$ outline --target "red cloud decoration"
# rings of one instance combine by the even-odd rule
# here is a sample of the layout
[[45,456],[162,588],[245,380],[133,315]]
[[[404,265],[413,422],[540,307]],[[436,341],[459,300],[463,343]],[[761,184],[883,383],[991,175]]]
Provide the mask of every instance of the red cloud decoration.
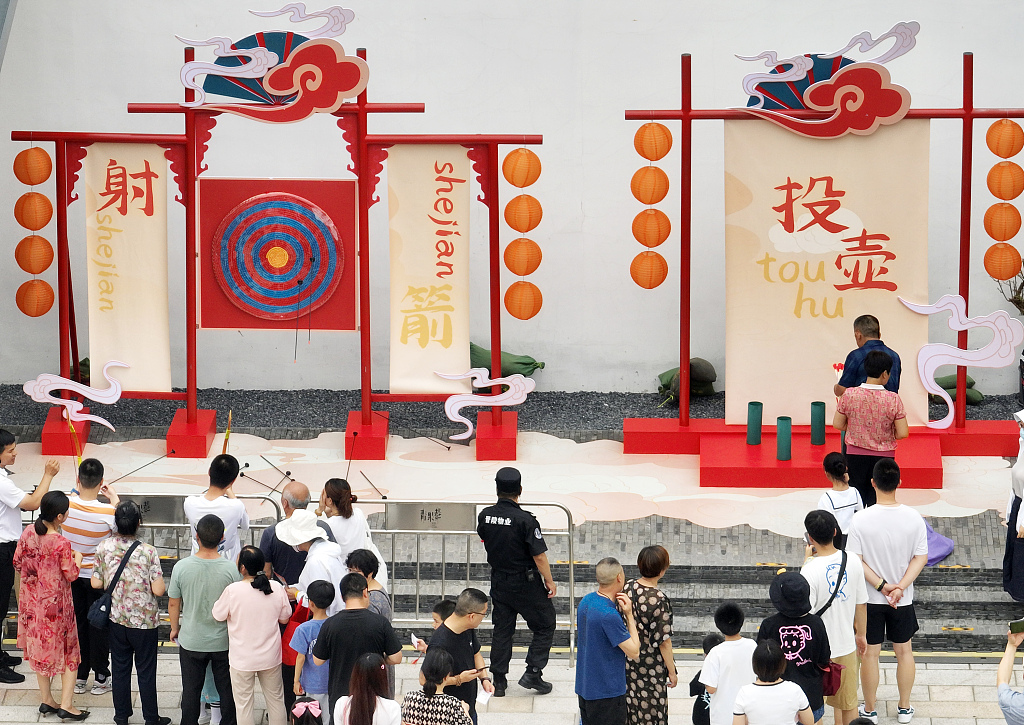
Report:
[[909,110],[911,101],[908,89],[891,83],[890,73],[881,65],[865,62],[846,66],[829,79],[812,85],[805,91],[804,102],[808,108],[832,114],[823,120],[807,120],[794,118],[781,112],[761,109],[744,109],[749,112],[779,125],[795,133],[815,138],[838,138],[846,134],[869,135],[882,125],[891,125],[901,120]]
[[346,55],[342,46],[331,39],[315,39],[302,44],[280,65],[272,69],[261,82],[270,94],[282,96],[298,93],[293,103],[278,106],[226,105],[202,106],[206,109],[231,113],[266,122],[287,123],[303,120],[315,113],[334,113],[346,99],[358,96],[366,88],[369,72],[367,64],[360,58]]

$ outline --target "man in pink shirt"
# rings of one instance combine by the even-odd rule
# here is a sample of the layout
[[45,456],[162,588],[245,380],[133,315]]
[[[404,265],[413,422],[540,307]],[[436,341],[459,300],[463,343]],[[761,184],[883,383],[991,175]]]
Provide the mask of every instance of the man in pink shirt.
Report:
[[896,441],[908,437],[909,431],[903,404],[898,394],[884,388],[889,377],[893,362],[888,354],[879,350],[873,350],[866,355],[864,363],[867,381],[856,388],[848,388],[839,400],[833,423],[834,428],[847,433],[845,439],[849,478],[849,483],[860,491],[866,508],[876,503],[876,496],[871,484],[872,473],[876,462],[882,458],[895,458]]

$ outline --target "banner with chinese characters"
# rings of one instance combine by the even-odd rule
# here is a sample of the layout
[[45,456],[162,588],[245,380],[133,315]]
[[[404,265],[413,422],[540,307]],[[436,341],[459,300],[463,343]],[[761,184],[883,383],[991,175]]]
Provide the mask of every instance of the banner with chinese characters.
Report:
[[927,422],[927,397],[916,370],[917,351],[928,342],[928,319],[905,308],[897,298],[928,304],[928,226],[929,128],[927,120],[905,120],[867,135],[826,140],[810,139],[759,121],[725,121],[726,307],[726,423],[745,424],[748,401],[762,401],[765,425],[774,425],[778,416],[791,416],[794,424],[810,424],[810,402],[825,401],[830,425],[835,407],[836,367],[854,347],[853,320],[867,313],[879,318],[882,339],[903,360],[899,391],[912,426]]
[[171,375],[168,306],[167,207],[167,165],[163,149],[157,145],[96,143],[88,147],[82,170],[86,216],[87,274],[89,319],[89,356],[95,371],[112,359],[129,364],[129,369],[113,368],[113,374],[127,391],[166,391],[171,390]]
[[471,393],[470,380],[444,380],[434,373],[457,374],[469,371],[469,274],[470,164],[466,148],[458,145],[399,145],[388,149],[388,203],[390,224],[390,389],[394,393]]

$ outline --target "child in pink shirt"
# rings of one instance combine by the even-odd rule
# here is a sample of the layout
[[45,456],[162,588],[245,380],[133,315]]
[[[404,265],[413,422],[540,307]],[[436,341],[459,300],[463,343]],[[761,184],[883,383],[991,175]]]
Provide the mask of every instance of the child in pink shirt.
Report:
[[286,623],[291,618],[291,609],[285,590],[280,583],[269,581],[264,571],[265,559],[260,549],[246,545],[238,556],[238,569],[243,579],[227,586],[213,607],[212,613],[215,620],[227,622],[229,641],[229,662],[234,701],[239,725],[254,725],[254,684],[257,676],[264,695],[270,725],[287,725],[281,669],[282,653],[279,623]]
[[892,366],[892,358],[885,352],[874,350],[867,354],[864,363],[867,381],[857,388],[848,388],[839,399],[833,425],[838,430],[845,431],[846,452],[850,485],[856,488],[861,494],[865,507],[872,506],[877,500],[870,481],[875,463],[882,458],[895,458],[896,440],[907,438],[909,433],[905,410],[899,395],[884,388]]

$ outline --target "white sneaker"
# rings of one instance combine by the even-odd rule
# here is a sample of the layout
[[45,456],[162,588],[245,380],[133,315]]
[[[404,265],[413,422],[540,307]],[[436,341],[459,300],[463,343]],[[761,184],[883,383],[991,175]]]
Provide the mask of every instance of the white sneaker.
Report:
[[[878,716],[877,711],[867,711],[864,705],[858,705],[858,714],[859,716],[868,720],[874,725],[878,725]],[[909,718],[906,722],[910,722]]]
[[[102,680],[98,676],[94,679],[94,683],[91,689],[91,695],[100,695],[108,693],[112,691],[112,677],[109,676]],[[84,691],[84,683],[83,685],[83,693]]]
[[906,708],[898,708],[898,712],[897,719],[898,723],[904,724],[904,725],[911,722],[915,713],[913,706]]
[[211,721],[211,715],[209,707],[204,703],[201,708],[201,713],[197,721],[198,725],[208,725]]
[[88,686],[88,679],[76,679],[74,690],[74,694],[85,694],[87,690]]

